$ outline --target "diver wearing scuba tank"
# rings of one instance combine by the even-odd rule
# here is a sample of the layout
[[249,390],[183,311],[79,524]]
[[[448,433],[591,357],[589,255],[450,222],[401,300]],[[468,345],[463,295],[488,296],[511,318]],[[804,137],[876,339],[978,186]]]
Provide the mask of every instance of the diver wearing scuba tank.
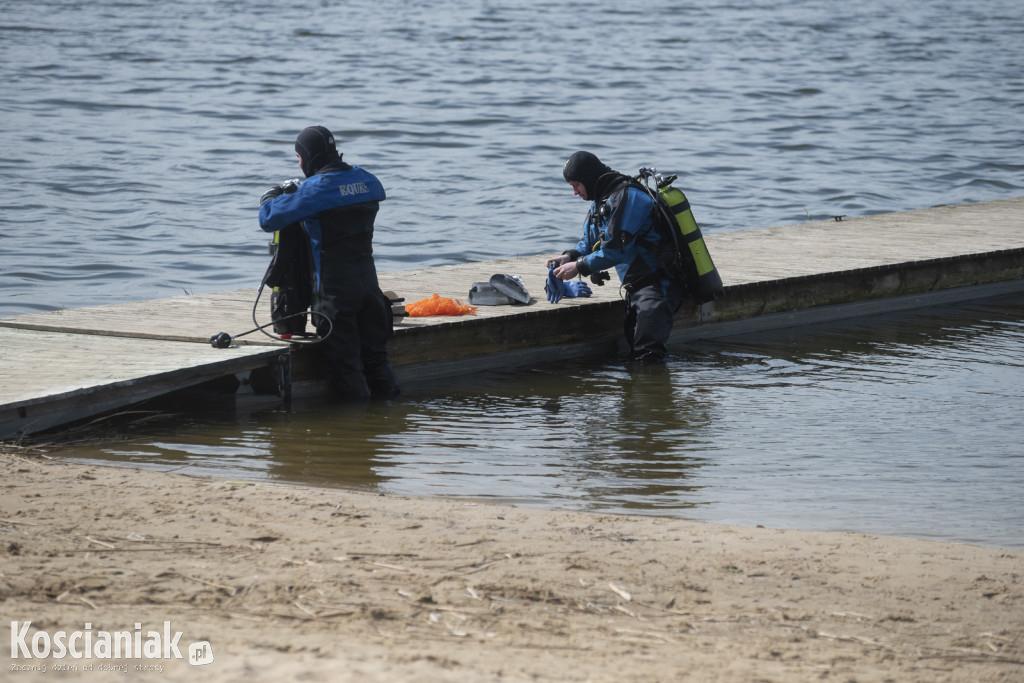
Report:
[[321,337],[331,382],[339,396],[346,399],[393,398],[398,395],[398,384],[386,352],[386,343],[392,331],[391,303],[380,290],[373,258],[372,239],[379,202],[386,198],[383,186],[375,176],[362,168],[345,163],[336,148],[333,134],[321,125],[303,129],[295,141],[295,152],[306,178],[290,194],[280,187],[273,188],[261,197],[259,224],[264,231],[275,232],[297,223],[308,238],[310,265],[307,275],[312,293],[312,310],[322,315],[313,317]]
[[667,277],[660,267],[663,249],[668,248],[654,222],[655,202],[629,177],[614,171],[591,153],[582,151],[573,154],[565,163],[562,176],[572,186],[575,195],[593,202],[583,225],[583,236],[574,248],[551,260],[559,264],[553,274],[563,280],[600,273],[614,267],[626,291],[627,310],[624,331],[631,359],[646,362],[662,362],[667,354],[666,343],[685,290],[681,282]]

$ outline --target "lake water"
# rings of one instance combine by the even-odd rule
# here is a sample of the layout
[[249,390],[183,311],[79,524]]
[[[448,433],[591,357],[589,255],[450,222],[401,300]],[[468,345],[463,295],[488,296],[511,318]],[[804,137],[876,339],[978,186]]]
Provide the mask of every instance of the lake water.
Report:
[[687,346],[664,367],[637,371],[612,360],[543,367],[524,372],[491,374],[410,393],[396,403],[343,409],[333,406],[302,406],[237,415],[190,414],[122,432],[119,441],[68,451],[70,457],[208,476],[361,487],[405,495],[465,497],[525,505],[679,516],[741,525],[869,532],[1024,548],[1024,422],[1024,295],[1013,296],[844,323],[803,327]]
[[624,173],[648,164],[678,175],[704,231],[710,234],[847,215],[854,216],[1024,195],[1024,15],[1017,0],[833,3],[828,0],[561,4],[535,0],[424,3],[400,0],[123,2],[119,0],[5,0],[0,6],[0,187],[0,315],[257,286],[266,266],[266,240],[256,223],[258,198],[267,187],[298,174],[292,142],[305,125],[325,124],[336,133],[345,158],[378,174],[389,194],[378,218],[376,251],[381,271],[559,251],[576,242],[584,208],[561,178],[561,164],[576,149],[590,149]]
[[[584,208],[561,179],[561,163],[576,149],[590,149],[622,172],[647,164],[677,175],[706,234],[1024,195],[1024,17],[1016,0],[832,3],[824,0],[556,5],[538,0],[418,3],[397,0],[137,3],[108,0],[5,0],[0,7],[0,181],[0,316],[256,286],[267,264],[265,236],[256,226],[257,199],[267,186],[297,175],[292,142],[303,126],[323,123],[334,130],[346,159],[378,174],[389,195],[377,221],[377,267],[388,270],[560,251],[575,243]],[[724,521],[854,529],[1020,545],[1020,514],[1006,487],[1019,489],[1021,308],[1013,303],[967,310],[954,324],[925,323],[925,332],[907,332],[903,317],[818,335],[692,350],[670,364],[664,375],[636,376],[612,361],[569,371],[515,374],[349,415],[283,412],[252,416],[245,426],[201,427],[188,450],[189,467],[273,475],[277,468],[340,484],[372,483],[392,491],[467,495],[545,504],[659,511]],[[997,419],[997,430],[960,424],[964,391],[979,425]],[[494,474],[515,471],[506,485]]]

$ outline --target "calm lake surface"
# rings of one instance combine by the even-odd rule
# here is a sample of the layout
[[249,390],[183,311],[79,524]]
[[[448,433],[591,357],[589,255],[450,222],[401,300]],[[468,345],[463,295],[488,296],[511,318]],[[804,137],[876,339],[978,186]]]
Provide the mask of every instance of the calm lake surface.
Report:
[[584,207],[561,178],[562,163],[575,149],[591,149],[616,169],[630,173],[647,164],[677,175],[706,234],[843,216],[854,216],[1024,195],[1024,16],[1018,0],[835,3],[828,0],[561,4],[537,0],[420,3],[394,0],[260,2],[189,0],[167,3],[108,0],[5,0],[0,5],[0,181],[0,315],[257,286],[267,264],[265,239],[256,222],[258,198],[267,187],[298,174],[292,142],[305,125],[325,124],[335,132],[346,159],[378,174],[389,195],[378,216],[376,250],[380,271],[560,251],[576,243]]
[[405,495],[466,497],[525,505],[679,516],[740,525],[858,531],[1024,548],[1024,457],[1022,415],[1024,395],[1024,294],[839,324],[812,326],[691,345],[671,358],[666,367],[637,371],[612,360],[544,367],[525,372],[492,374],[411,393],[395,403],[352,408],[296,406],[241,415],[185,415],[157,426],[124,431],[121,441],[69,451],[70,457],[208,476],[358,487]]
[[[268,186],[298,174],[291,143],[305,125],[323,124],[334,130],[346,159],[378,174],[389,194],[377,221],[377,268],[389,271],[561,250],[575,243],[585,208],[560,177],[565,157],[586,148],[625,173],[647,164],[677,175],[706,234],[1024,195],[1024,15],[1017,0],[831,3],[823,0],[556,5],[538,0],[420,3],[386,0],[264,2],[5,0],[0,6],[0,316],[257,286],[267,264],[266,237],[256,226],[257,199]],[[750,524],[850,529],[1021,546],[1022,307],[1019,298],[920,316],[885,317],[841,327],[688,348],[661,373],[637,375],[615,361],[502,375],[356,411],[276,410],[223,420],[190,418],[164,434],[82,457],[219,474],[375,487],[400,493],[461,495],[534,504],[659,513]]]

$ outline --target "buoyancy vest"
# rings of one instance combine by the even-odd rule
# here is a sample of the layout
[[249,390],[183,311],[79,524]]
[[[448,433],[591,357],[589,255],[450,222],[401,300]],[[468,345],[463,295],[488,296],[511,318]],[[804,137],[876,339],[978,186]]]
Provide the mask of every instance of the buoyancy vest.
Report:
[[[659,268],[661,251],[668,240],[655,230],[655,203],[633,179],[616,173],[613,181],[604,185],[604,191],[593,204],[584,225],[584,236],[572,252],[577,255],[579,272],[585,276],[595,274],[613,264],[622,283],[628,287],[640,279],[648,284],[662,280],[662,276],[655,273]],[[602,255],[596,261],[588,256],[601,251]]]

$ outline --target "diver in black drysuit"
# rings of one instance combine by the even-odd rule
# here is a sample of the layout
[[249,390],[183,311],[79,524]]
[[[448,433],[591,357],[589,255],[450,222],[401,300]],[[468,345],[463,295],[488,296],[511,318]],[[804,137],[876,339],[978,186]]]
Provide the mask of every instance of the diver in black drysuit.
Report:
[[374,221],[385,192],[379,180],[366,170],[343,162],[330,131],[321,125],[303,129],[295,143],[296,156],[307,179],[294,187],[275,186],[261,197],[259,224],[267,232],[282,230],[295,223],[299,223],[308,239],[311,260],[312,310],[320,314],[313,317],[326,359],[331,383],[340,398],[352,400],[372,398],[393,399],[399,394],[399,387],[386,351],[386,343],[392,331],[391,304],[379,287],[372,249]]

